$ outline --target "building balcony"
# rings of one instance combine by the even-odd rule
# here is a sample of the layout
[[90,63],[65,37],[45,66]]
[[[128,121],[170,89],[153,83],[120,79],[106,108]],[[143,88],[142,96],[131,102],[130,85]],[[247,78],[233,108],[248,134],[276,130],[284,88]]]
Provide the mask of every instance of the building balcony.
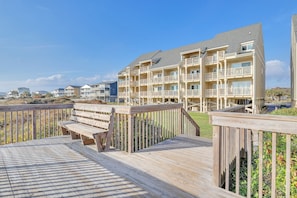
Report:
[[205,96],[208,97],[217,97],[217,89],[206,89],[205,92]]
[[240,77],[252,75],[252,68],[250,65],[249,67],[245,67],[233,68],[227,69],[226,75],[227,77],[238,78],[236,77],[240,78]]
[[250,96],[252,95],[252,91],[251,87],[237,87],[233,88],[229,88],[228,91],[228,96],[238,97],[239,96]]
[[124,97],[128,97],[129,96],[128,92],[118,92],[118,97],[121,97],[119,98]]
[[178,97],[178,90],[164,90],[164,97]]
[[123,87],[127,86],[128,82],[129,81],[119,81],[118,84],[119,87]]
[[141,79],[140,81],[140,85],[147,85],[148,84],[148,80],[146,79]]
[[130,81],[130,86],[138,86],[139,85],[139,81]]
[[149,67],[141,67],[140,69],[140,73],[145,73],[149,71]]
[[163,80],[163,77],[155,77],[151,79],[151,83],[154,84],[162,84]]
[[196,66],[200,64],[199,57],[194,57],[192,58],[186,58],[183,62],[183,66]]
[[176,75],[170,75],[168,76],[164,76],[164,83],[173,83],[178,81],[178,76]]
[[148,92],[146,91],[140,91],[140,97],[147,97],[148,96]]
[[195,82],[200,81],[200,74],[196,73],[198,74],[186,74],[182,75],[182,78],[184,82]]
[[229,88],[227,89],[228,91],[226,94],[224,88],[216,89],[206,89],[205,96],[208,97],[221,97],[225,96],[230,97],[245,97],[250,96],[252,95],[252,91],[251,87],[237,87],[233,88]]
[[187,92],[187,97],[200,97],[200,89],[188,89],[186,90]]
[[208,81],[213,81],[217,80],[217,72],[209,72],[211,73],[206,73],[205,76],[205,80]]

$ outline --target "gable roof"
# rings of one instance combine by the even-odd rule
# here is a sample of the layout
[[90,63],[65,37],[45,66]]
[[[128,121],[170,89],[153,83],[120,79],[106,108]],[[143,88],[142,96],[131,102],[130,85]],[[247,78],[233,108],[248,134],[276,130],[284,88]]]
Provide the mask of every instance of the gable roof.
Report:
[[248,26],[217,34],[213,39],[208,40],[188,45],[169,50],[163,51],[160,50],[141,55],[127,66],[131,68],[139,64],[141,61],[157,59],[157,62],[151,66],[151,69],[156,68],[168,66],[178,65],[181,60],[180,53],[186,51],[197,49],[203,49],[207,48],[208,49],[220,47],[227,46],[226,52],[229,53],[235,52],[239,52],[240,48],[240,44],[245,42],[252,41],[256,42],[259,37],[259,34],[262,34],[262,28],[261,24],[255,24]]

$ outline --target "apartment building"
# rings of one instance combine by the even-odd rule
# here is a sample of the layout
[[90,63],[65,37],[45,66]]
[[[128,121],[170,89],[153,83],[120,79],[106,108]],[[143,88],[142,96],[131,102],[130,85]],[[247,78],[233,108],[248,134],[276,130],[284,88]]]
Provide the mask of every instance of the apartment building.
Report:
[[258,114],[264,103],[265,87],[265,65],[264,50],[261,24],[255,24],[245,27],[218,34],[212,39],[169,50],[163,51],[160,50],[144,54],[140,56],[118,73],[118,94],[119,100],[131,105],[157,104],[160,103],[183,103],[186,109],[205,112],[222,109],[239,104],[250,104],[250,111]]
[[291,91],[292,107],[297,107],[297,50],[296,52],[297,46],[297,14],[292,16],[291,29]]

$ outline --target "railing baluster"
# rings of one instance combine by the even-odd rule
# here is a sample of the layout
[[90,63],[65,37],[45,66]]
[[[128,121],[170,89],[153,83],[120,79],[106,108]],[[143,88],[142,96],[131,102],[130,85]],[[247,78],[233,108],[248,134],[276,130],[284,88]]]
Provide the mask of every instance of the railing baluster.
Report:
[[251,181],[252,174],[251,176],[252,172],[251,174],[252,166],[252,137],[251,138],[252,134],[252,130],[247,130],[247,198],[250,198],[251,196],[251,185],[252,179]]
[[276,197],[276,134],[274,131],[272,134],[272,163],[271,161],[272,165],[272,169],[271,186],[271,197],[274,198]]
[[261,131],[259,131],[259,148],[258,146],[259,150],[259,182],[258,186],[259,198],[261,198],[263,194],[263,132]]
[[291,135],[286,135],[286,198],[289,198],[290,196],[290,188],[291,184],[290,179],[291,161]]

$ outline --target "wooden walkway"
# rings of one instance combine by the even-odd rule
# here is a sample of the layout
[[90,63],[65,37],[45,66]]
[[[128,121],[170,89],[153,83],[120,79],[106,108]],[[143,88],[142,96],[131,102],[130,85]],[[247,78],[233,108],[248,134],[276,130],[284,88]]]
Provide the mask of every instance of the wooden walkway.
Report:
[[0,197],[179,197],[239,197],[231,193],[229,193],[212,185],[212,145],[210,141],[198,137],[194,138],[178,137],[161,143],[143,151],[131,154],[118,151],[112,151],[99,154],[94,146],[82,146],[80,141],[72,140],[67,136],[63,136],[40,140],[36,140],[8,145],[0,146]]

